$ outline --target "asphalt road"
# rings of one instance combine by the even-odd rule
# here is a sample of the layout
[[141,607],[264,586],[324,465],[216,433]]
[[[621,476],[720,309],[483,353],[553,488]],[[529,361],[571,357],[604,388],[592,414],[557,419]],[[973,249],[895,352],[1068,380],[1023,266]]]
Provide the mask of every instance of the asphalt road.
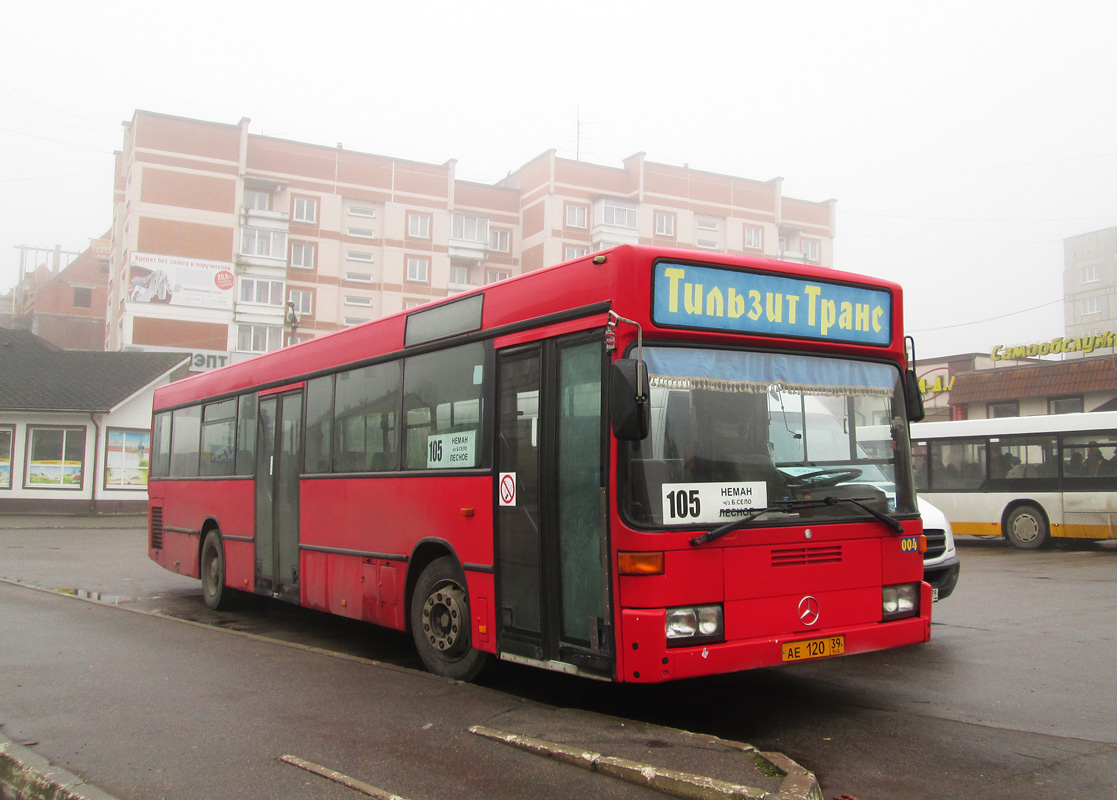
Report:
[[[781,751],[817,774],[826,797],[883,798],[1069,798],[1111,800],[1117,796],[1117,732],[1111,709],[1117,707],[1113,667],[1117,660],[1117,640],[1112,619],[1117,551],[1112,545],[1024,554],[996,542],[961,542],[962,579],[954,595],[935,607],[932,643],[899,650],[660,686],[614,686],[504,665],[483,679],[484,697],[524,698],[559,707],[600,711],[624,720],[647,722],[748,742],[764,750]],[[142,528],[99,519],[91,529],[63,521],[53,528],[0,520],[0,576],[53,589],[80,591],[106,601],[389,662],[408,670],[419,666],[405,636],[268,602],[252,603],[232,616],[213,615],[201,605],[198,583],[165,572],[146,560]],[[144,647],[158,645],[169,623],[154,618]],[[8,679],[0,676],[0,723],[9,717]],[[286,676],[295,687],[314,682],[296,666]],[[180,702],[199,686],[185,687]],[[234,724],[215,719],[216,729]],[[310,730],[307,742],[323,732]]]

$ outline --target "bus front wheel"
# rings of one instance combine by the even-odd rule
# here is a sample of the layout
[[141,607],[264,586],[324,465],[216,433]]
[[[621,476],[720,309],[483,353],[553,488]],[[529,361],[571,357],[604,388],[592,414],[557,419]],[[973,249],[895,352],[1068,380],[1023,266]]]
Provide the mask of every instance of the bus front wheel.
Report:
[[1025,504],[1016,507],[1008,515],[1003,525],[1003,531],[1007,540],[1017,548],[1027,550],[1034,550],[1043,547],[1049,540],[1049,527],[1045,516],[1041,510],[1034,506]]
[[233,606],[235,598],[235,591],[226,585],[225,558],[220,533],[216,528],[206,534],[201,552],[200,570],[203,598],[208,608],[215,610],[227,610]]
[[433,561],[423,569],[416,584],[411,605],[411,625],[413,638],[418,652],[426,668],[434,674],[461,681],[470,681],[479,675],[489,661],[489,654],[471,647],[471,620],[465,580],[455,560],[449,556],[443,556]]

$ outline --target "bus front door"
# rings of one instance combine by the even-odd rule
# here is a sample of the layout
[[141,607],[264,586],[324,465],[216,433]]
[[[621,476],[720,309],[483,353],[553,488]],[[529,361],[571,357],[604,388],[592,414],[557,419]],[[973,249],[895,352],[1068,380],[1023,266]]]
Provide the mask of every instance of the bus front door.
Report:
[[258,412],[257,461],[255,491],[256,587],[258,593],[269,593],[275,597],[294,602],[299,600],[298,568],[299,564],[299,480],[302,459],[301,444],[302,392],[292,392],[259,398]]
[[610,675],[614,664],[608,581],[603,469],[602,395],[604,356],[601,334],[580,334],[504,350],[499,359],[496,538],[500,649],[503,657]]

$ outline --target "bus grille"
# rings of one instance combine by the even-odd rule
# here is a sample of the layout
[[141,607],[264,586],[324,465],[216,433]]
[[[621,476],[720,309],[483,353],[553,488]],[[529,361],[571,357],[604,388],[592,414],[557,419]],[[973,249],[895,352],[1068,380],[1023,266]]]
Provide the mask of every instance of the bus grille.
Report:
[[772,567],[799,566],[832,563],[840,563],[842,559],[842,548],[840,544],[831,546],[782,548],[772,550]]
[[161,507],[152,507],[151,511],[150,532],[150,545],[151,549],[161,550],[163,546],[163,512]]
[[945,530],[925,529],[924,533],[926,537],[927,547],[925,558],[933,558],[941,555],[945,552],[946,546]]

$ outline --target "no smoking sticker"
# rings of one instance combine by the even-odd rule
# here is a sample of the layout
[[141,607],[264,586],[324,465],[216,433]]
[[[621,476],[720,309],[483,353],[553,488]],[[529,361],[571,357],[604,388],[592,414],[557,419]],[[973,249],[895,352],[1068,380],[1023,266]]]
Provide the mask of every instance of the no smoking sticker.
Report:
[[516,506],[516,473],[500,473],[498,490],[499,498],[499,505],[503,507],[509,507]]

